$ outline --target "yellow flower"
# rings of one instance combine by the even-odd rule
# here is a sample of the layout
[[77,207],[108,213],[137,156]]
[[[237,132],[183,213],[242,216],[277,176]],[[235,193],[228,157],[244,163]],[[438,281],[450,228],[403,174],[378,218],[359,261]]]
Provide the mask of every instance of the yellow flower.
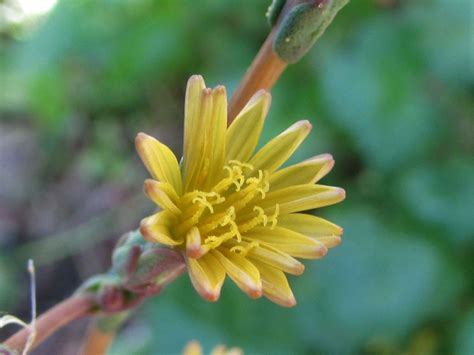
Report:
[[140,230],[145,239],[180,250],[185,257],[192,284],[202,297],[213,302],[218,299],[226,274],[250,297],[257,298],[263,295],[279,305],[290,307],[297,304],[284,274],[301,275],[305,266],[295,258],[316,259],[325,255],[329,248],[339,244],[342,228],[321,218],[299,212],[334,204],[344,199],[346,193],[340,188],[316,184],[335,164],[330,154],[319,155],[297,164],[279,169],[307,136],[311,129],[309,121],[298,121],[254,153],[270,103],[270,94],[264,91],[257,92],[228,128],[227,125],[227,102],[225,87],[207,88],[201,76],[193,76],[189,79],[186,91],[183,158],[180,164],[168,146],[143,133],[139,133],[136,139],[137,150],[152,178],[145,181],[144,188],[147,195],[161,208],[159,212],[142,220]]
[[[221,345],[217,345],[210,353],[210,355],[243,355],[242,349],[236,347],[230,348],[225,347],[227,346]],[[188,343],[185,347],[182,353],[184,355],[203,355],[203,350],[201,344],[197,341],[193,340]]]

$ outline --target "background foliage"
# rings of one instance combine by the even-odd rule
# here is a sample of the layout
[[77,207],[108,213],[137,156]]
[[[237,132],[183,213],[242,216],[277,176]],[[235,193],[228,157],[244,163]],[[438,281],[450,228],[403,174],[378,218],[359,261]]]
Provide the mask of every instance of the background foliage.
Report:
[[[473,4],[468,0],[354,0],[345,8],[313,50],[300,63],[289,68],[273,92],[273,102],[263,138],[268,139],[298,119],[309,118],[315,129],[294,160],[325,152],[333,153],[337,164],[324,183],[346,187],[348,199],[341,205],[316,211],[346,228],[342,244],[322,260],[308,263],[304,276],[290,279],[299,303],[295,309],[283,309],[264,300],[251,301],[228,282],[217,305],[204,302],[192,289],[186,276],[180,278],[158,297],[146,303],[124,329],[110,354],[178,353],[190,339],[199,339],[207,350],[219,343],[242,347],[247,353],[298,354],[393,354],[474,353],[474,159],[474,122],[473,118],[474,50]],[[269,30],[263,17],[269,1],[243,1],[61,0],[50,14],[36,21],[17,23],[0,20],[0,309],[26,317],[29,309],[25,268],[27,257],[33,257],[38,265],[38,302],[42,311],[69,294],[88,276],[106,270],[114,241],[122,233],[135,227],[154,207],[140,192],[146,174],[133,149],[133,138],[140,130],[157,136],[180,154],[184,89],[188,76],[201,72],[210,86],[222,83],[232,92]],[[39,348],[38,354],[75,354],[84,328],[80,323]],[[4,7],[15,2],[0,1]]]

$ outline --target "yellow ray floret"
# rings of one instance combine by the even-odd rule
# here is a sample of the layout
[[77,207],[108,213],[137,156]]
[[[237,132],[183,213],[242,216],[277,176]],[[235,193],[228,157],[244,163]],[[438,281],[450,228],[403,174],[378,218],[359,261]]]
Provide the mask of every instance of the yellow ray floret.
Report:
[[146,180],[144,186],[145,193],[162,210],[142,220],[139,229],[146,240],[162,244],[181,251],[185,257],[192,284],[201,296],[210,301],[218,300],[226,274],[240,289],[253,298],[264,296],[282,306],[290,307],[297,304],[285,274],[301,275],[305,266],[295,258],[314,259],[323,257],[330,248],[340,244],[342,228],[321,218],[301,212],[338,203],[346,197],[342,188],[316,184],[333,168],[334,161],[331,155],[323,154],[294,165],[281,168],[309,134],[312,125],[307,121],[298,121],[255,152],[271,100],[270,93],[258,91],[228,128],[227,125],[227,101],[225,88],[221,86],[211,89],[207,88],[201,76],[191,76],[186,90],[183,157],[181,164],[168,147],[154,138],[140,132],[136,139],[137,151],[153,179]]

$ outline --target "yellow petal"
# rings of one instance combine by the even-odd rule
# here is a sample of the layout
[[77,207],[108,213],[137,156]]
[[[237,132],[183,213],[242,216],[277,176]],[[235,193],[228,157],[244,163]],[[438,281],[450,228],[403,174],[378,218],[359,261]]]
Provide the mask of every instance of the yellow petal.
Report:
[[209,247],[205,245],[202,245],[201,240],[201,236],[198,227],[192,227],[188,232],[186,236],[186,253],[188,257],[194,258],[198,258],[202,257],[205,253],[209,251]]
[[311,237],[332,236],[337,236],[342,235],[343,229],[335,224],[328,221],[322,218],[313,215],[300,213],[294,213],[290,214],[279,216],[278,221],[278,226],[293,230],[297,232]]
[[186,261],[190,277],[192,283],[197,292],[205,299],[209,301],[217,301],[220,295],[220,293],[225,277],[225,271],[223,267],[217,259],[211,254],[209,253],[198,259],[190,258],[186,258]]
[[147,179],[144,184],[144,190],[148,197],[159,206],[164,210],[168,210],[175,215],[179,215],[181,212],[177,205],[178,197],[171,184],[159,182],[155,180]]
[[205,138],[204,142],[205,146],[204,151],[204,165],[199,177],[198,186],[202,186],[203,190],[210,190],[222,177],[224,173],[224,164],[227,121],[227,99],[225,87],[219,86],[212,90],[212,111],[204,132],[198,132],[195,134],[204,134]]
[[328,248],[332,248],[340,244],[341,242],[341,237],[339,236],[320,236],[322,237],[318,237],[314,238],[316,239],[322,243]]
[[143,133],[139,133],[135,139],[136,149],[147,169],[153,177],[154,179],[171,184],[178,194],[182,194],[182,185],[181,174],[178,162],[172,151],[165,145],[154,138]]
[[341,188],[322,185],[300,185],[292,186],[268,193],[266,197],[257,204],[264,209],[265,213],[269,215],[274,212],[276,203],[279,205],[279,214],[281,215],[318,208],[334,204],[344,200],[345,196],[345,191]]
[[[304,265],[300,262],[289,255],[279,250],[268,245],[260,245],[262,246],[257,246],[249,250],[247,254],[248,258],[253,261],[257,260],[265,263],[276,268],[288,273],[295,275],[301,275],[304,271]],[[246,247],[245,246],[244,242],[241,243]]]
[[219,252],[215,249],[209,252],[216,256],[226,270],[226,272],[239,288],[252,298],[259,298],[262,294],[262,286],[258,269],[249,261],[245,258],[229,251],[226,251],[225,248],[221,248]]
[[192,341],[190,341],[183,350],[183,355],[202,355],[203,353],[202,347],[201,347],[200,343],[194,340]]
[[270,190],[273,191],[290,186],[294,185],[309,184],[313,184],[326,175],[332,168],[334,164],[334,160],[330,154],[322,154],[294,165],[284,168],[273,173],[270,177],[269,184],[270,182]]
[[312,127],[309,121],[299,121],[291,126],[286,130],[266,144],[265,146],[261,148],[249,162],[250,164],[254,166],[254,171],[262,170],[266,170],[271,173],[280,167],[293,153],[308,135]]
[[259,269],[262,281],[263,289],[263,295],[280,306],[288,307],[292,307],[296,305],[296,301],[288,282],[287,278],[283,272],[277,269],[260,262],[255,262],[256,267]]
[[198,185],[203,173],[209,172],[209,160],[206,161],[206,143],[209,138],[207,134],[212,114],[212,90],[207,88],[202,90],[200,95],[196,100],[198,101],[194,104],[197,108],[195,114],[191,118],[185,117],[185,124],[188,124],[188,128],[185,127],[185,138],[187,141],[185,145],[186,150],[183,155],[184,173],[184,191],[189,192],[199,187]]
[[229,127],[226,134],[226,156],[225,161],[234,160],[245,162],[251,157],[258,143],[265,118],[269,108],[271,100],[271,95],[264,90],[260,90],[255,94],[239,114]]
[[140,232],[147,241],[164,244],[164,245],[173,246],[182,244],[183,240],[175,240],[172,235],[170,227],[175,223],[175,217],[171,212],[167,211],[162,211],[143,219],[140,224]]
[[292,256],[308,259],[316,259],[326,255],[327,249],[324,244],[314,239],[285,228],[279,227],[278,226],[273,229],[266,227],[258,227],[253,229],[245,235],[245,239],[253,240],[263,244],[268,245]]
[[196,130],[198,126],[199,117],[201,110],[201,98],[202,92],[205,88],[205,82],[201,75],[192,75],[188,81],[186,91],[185,106],[184,135],[183,156],[185,160],[189,160],[187,155],[191,154],[190,149],[190,145],[193,141]]
[[226,349],[224,345],[216,345],[218,346],[214,347],[210,354],[211,355],[227,355]]

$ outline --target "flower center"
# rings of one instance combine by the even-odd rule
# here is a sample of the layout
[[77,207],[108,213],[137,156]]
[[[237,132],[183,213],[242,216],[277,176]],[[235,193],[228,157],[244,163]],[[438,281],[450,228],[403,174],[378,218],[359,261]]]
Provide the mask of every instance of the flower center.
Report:
[[[193,227],[197,227],[201,238],[201,247],[204,252],[225,245],[230,251],[243,256],[251,249],[258,245],[256,241],[246,240],[244,233],[258,226],[269,226],[273,229],[276,225],[279,212],[279,205],[275,205],[274,212],[270,215],[266,215],[263,208],[257,205],[264,200],[270,187],[269,183],[268,172],[260,170],[255,171],[252,165],[238,161],[232,160],[224,166],[225,176],[208,192],[196,190],[188,193],[181,197],[179,204],[181,214],[174,230],[175,237],[179,240],[186,240],[186,236]],[[246,217],[239,219],[239,215]]]

